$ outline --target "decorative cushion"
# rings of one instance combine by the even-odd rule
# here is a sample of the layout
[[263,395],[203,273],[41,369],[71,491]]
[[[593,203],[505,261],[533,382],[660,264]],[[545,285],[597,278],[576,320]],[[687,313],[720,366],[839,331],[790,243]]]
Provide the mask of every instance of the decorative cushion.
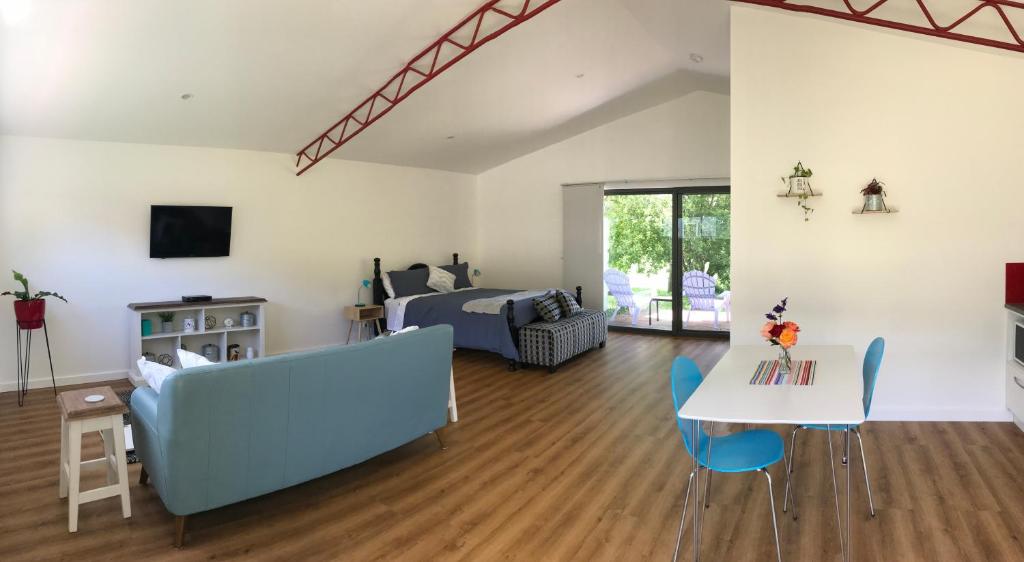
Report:
[[395,298],[394,290],[391,284],[390,276],[388,272],[384,272],[381,277],[383,288],[387,294],[388,298]]
[[449,293],[455,290],[455,285],[456,277],[454,274],[434,266],[429,266],[428,270],[429,272],[427,286],[441,293]]
[[202,355],[182,349],[178,349],[177,353],[180,365],[184,369],[198,366],[214,364]]
[[390,271],[388,273],[394,296],[391,298],[395,298],[436,292],[426,284],[430,275],[427,267],[418,269],[399,271]]
[[555,294],[548,294],[534,299],[533,300],[533,305],[539,316],[546,322],[553,322],[558,320],[562,317],[560,307]]
[[139,368],[140,373],[148,385],[158,394],[165,378],[176,372],[174,368],[146,360],[144,357],[139,359],[137,363]]
[[556,293],[556,297],[563,317],[571,317],[583,310],[581,306],[576,302],[575,296],[563,290],[558,290]]
[[455,289],[469,288],[473,286],[469,275],[468,262],[464,262],[459,264],[441,266],[440,268],[450,273],[454,274],[456,278],[454,283]]

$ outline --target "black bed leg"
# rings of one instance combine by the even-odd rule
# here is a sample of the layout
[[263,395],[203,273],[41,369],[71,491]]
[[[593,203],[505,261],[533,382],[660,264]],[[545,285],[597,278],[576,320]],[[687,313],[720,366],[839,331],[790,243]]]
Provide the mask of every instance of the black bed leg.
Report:
[[549,366],[548,369],[548,373],[550,374],[554,374],[558,369],[558,367],[556,366]]
[[603,348],[602,349],[606,347],[606,341],[603,341],[599,343],[599,348]]
[[517,370],[518,366],[517,362],[514,360],[510,360],[508,366],[508,371],[513,372]]

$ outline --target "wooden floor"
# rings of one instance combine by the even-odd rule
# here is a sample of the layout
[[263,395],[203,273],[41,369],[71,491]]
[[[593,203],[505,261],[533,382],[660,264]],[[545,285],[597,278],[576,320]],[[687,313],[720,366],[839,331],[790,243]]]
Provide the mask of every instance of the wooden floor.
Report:
[[[133,518],[122,520],[116,497],[82,506],[78,534],[67,533],[65,501],[57,499],[58,415],[52,392],[34,389],[21,409],[11,393],[0,395],[0,560],[45,560],[280,559],[287,560],[671,560],[689,464],[677,432],[668,384],[668,367],[674,355],[689,354],[707,371],[727,349],[725,342],[612,333],[607,349],[590,352],[551,376],[541,369],[508,373],[502,360],[486,353],[457,351],[455,371],[461,420],[447,430],[448,451],[441,451],[428,436],[363,464],[290,489],[193,517],[186,548],[172,549],[173,521],[152,489],[137,484],[139,465],[131,465]],[[871,423],[863,428],[879,516],[868,518],[860,472],[854,472],[854,560],[1024,560],[1021,542],[1024,519],[1024,435],[1008,423]],[[704,560],[770,560],[774,558],[766,485],[762,476],[718,474],[715,479],[703,540]],[[800,520],[779,514],[785,560],[839,560],[830,481],[827,477],[824,433],[805,433],[798,464]],[[780,506],[784,480],[780,465],[772,470]],[[99,454],[98,440],[91,440],[85,457]],[[691,554],[688,531],[681,560]]]

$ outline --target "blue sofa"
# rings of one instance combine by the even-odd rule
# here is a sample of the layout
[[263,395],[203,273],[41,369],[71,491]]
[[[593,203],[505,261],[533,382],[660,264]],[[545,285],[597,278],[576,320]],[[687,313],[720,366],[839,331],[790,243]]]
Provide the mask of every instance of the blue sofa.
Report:
[[165,379],[159,395],[149,388],[135,389],[130,400],[135,448],[143,466],[141,482],[151,481],[168,510],[177,517],[175,546],[183,544],[187,516],[273,492],[355,465],[446,426],[453,337],[452,327],[442,325],[358,344],[192,368],[177,372]]

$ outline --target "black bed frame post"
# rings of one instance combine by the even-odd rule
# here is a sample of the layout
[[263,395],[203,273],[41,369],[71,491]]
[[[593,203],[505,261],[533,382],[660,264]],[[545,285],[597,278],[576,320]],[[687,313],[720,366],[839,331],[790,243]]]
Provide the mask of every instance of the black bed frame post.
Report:
[[373,304],[380,305],[384,304],[384,290],[381,275],[381,269],[380,265],[381,259],[378,257],[373,258],[374,264],[373,272],[374,276],[372,288],[372,292]]
[[580,306],[582,307],[583,302],[582,295],[582,286],[576,286],[575,288],[576,294],[575,299]]
[[[515,315],[515,303],[512,299],[506,300],[506,317],[510,333],[514,346],[518,353],[519,349],[519,331],[516,326]],[[516,370],[517,366],[517,360],[510,360],[509,366],[509,370],[512,371]]]
[[453,265],[458,265],[459,263],[459,254],[457,253],[453,253]]

